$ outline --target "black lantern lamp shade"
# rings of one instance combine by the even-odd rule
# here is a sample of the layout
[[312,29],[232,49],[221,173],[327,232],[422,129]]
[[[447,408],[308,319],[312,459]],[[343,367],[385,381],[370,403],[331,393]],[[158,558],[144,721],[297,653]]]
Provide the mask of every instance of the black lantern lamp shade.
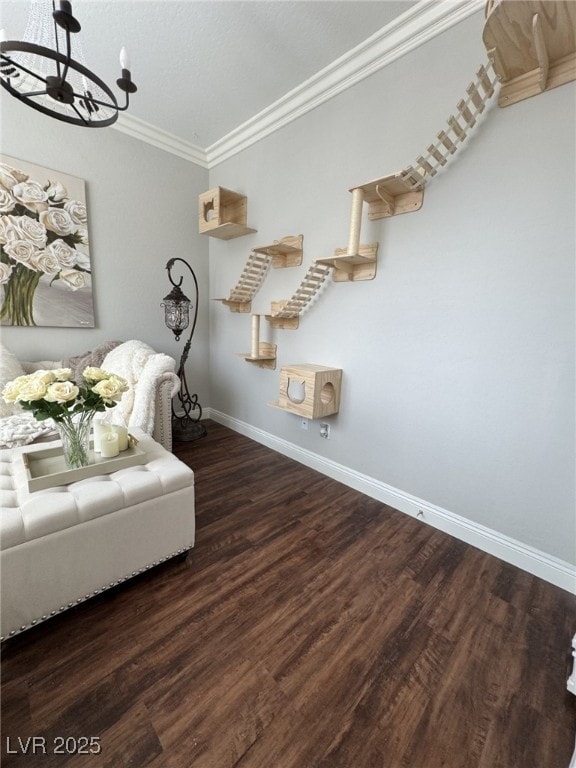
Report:
[[[132,81],[128,56],[123,47],[120,53],[121,76],[115,83],[125,95],[125,104],[120,106],[113,91],[85,65],[81,47],[76,35],[81,29],[81,25],[72,14],[71,3],[67,0],[32,0],[28,25],[22,41],[0,39],[0,83],[13,96],[34,109],[64,122],[87,127],[103,127],[111,125],[117,120],[119,112],[127,110],[129,105],[129,95],[138,89]],[[71,35],[75,35],[73,57]]]
[[164,298],[162,306],[164,307],[165,315],[165,323],[168,328],[172,330],[177,342],[182,333],[189,325],[189,313],[191,302],[182,291],[179,285],[174,285],[169,294]]
[[173,331],[177,342],[181,335],[190,325],[190,309],[193,304],[180,288],[183,278],[177,283],[172,280],[171,271],[176,262],[180,262],[187,267],[193,278],[195,289],[195,298],[193,319],[188,339],[184,347],[177,371],[180,381],[180,390],[176,396],[178,403],[176,410],[172,400],[172,435],[175,442],[185,442],[197,439],[208,434],[205,426],[201,423],[202,411],[197,395],[190,393],[186,380],[185,367],[197,321],[199,292],[196,276],[193,270],[187,262],[180,258],[171,258],[166,265],[169,279],[172,285],[172,290],[164,299],[161,305],[164,309],[166,326]]

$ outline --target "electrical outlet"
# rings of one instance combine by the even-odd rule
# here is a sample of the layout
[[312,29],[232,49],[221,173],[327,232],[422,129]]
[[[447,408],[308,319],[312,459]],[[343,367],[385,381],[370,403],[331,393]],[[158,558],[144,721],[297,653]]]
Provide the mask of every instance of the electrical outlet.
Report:
[[320,436],[326,439],[330,439],[330,425],[327,423],[320,423]]
[[308,419],[304,418],[302,418],[300,422],[301,429],[304,430],[308,430],[309,425],[308,423]]

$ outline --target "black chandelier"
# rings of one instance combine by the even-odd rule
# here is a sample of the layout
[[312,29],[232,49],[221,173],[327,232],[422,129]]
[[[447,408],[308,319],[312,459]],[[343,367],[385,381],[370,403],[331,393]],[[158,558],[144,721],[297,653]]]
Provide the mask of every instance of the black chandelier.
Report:
[[205,426],[201,423],[202,411],[197,395],[190,395],[186,379],[185,367],[197,321],[199,292],[197,278],[192,268],[184,259],[176,257],[169,260],[166,265],[169,280],[173,287],[169,294],[165,297],[161,305],[165,310],[165,325],[173,331],[177,342],[182,333],[190,324],[190,308],[192,303],[181,289],[183,277],[176,284],[172,278],[171,270],[176,262],[182,262],[189,270],[193,278],[195,289],[194,315],[189,336],[182,353],[177,372],[180,380],[180,390],[177,394],[179,407],[177,412],[172,400],[172,437],[177,442],[185,442],[197,439],[208,434]]
[[119,89],[125,93],[125,106],[120,106],[112,90],[96,75],[86,67],[80,46],[75,40],[75,58],[72,57],[72,46],[71,35],[80,31],[81,26],[72,14],[71,3],[66,0],[34,0],[23,41],[0,40],[0,76],[2,86],[15,97],[38,111],[65,122],[86,127],[107,127],[118,119],[118,113],[127,109],[129,104],[129,95],[138,89],[131,79],[130,64],[126,50],[122,48],[120,54],[121,76],[116,82]]

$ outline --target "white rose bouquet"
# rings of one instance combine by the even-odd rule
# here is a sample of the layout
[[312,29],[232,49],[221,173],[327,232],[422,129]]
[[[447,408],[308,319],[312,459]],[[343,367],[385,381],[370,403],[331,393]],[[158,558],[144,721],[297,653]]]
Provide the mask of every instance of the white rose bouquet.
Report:
[[21,376],[7,383],[2,392],[2,398],[9,403],[19,403],[24,410],[30,411],[38,421],[53,419],[62,439],[65,458],[69,467],[79,467],[88,464],[88,444],[91,422],[96,413],[101,412],[116,405],[128,388],[126,380],[121,377],[100,368],[90,366],[84,369],[82,376],[83,380],[79,385],[73,379],[73,371],[69,368],[39,370],[31,374]]
[[35,325],[33,310],[34,293],[41,279],[44,275],[51,285],[58,279],[72,291],[90,285],[90,259],[78,247],[88,245],[87,216],[84,202],[69,199],[67,190],[61,183],[48,181],[43,185],[31,179],[24,171],[0,162],[0,284],[5,289],[0,315],[0,320],[7,320],[10,324],[25,326]]

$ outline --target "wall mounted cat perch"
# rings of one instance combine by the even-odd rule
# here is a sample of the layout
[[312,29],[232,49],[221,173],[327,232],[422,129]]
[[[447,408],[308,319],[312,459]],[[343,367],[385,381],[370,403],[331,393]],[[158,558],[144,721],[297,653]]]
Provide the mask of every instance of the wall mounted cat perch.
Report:
[[576,79],[576,3],[572,0],[489,0],[486,5],[486,20],[482,36],[488,55],[501,84],[498,100],[499,107],[505,107]]
[[[425,184],[447,165],[468,138],[495,92],[497,81],[501,84],[498,100],[499,106],[506,106],[576,79],[576,2],[572,0],[488,0],[485,11],[486,19],[482,37],[488,53],[488,62],[477,70],[476,77],[435,139],[415,161],[401,171],[351,188],[352,200],[348,247],[337,249],[332,257],[318,259],[310,266],[303,280],[290,299],[274,302],[266,318],[274,328],[298,329],[300,315],[317,296],[331,269],[334,282],[374,279],[376,273],[378,244],[361,244],[361,226],[364,202],[368,204],[368,219],[375,220],[421,209]],[[228,299],[218,299],[235,312],[250,312],[252,298],[261,285],[272,260],[274,266],[294,266],[302,262],[301,243],[294,242],[294,238],[284,238],[270,245],[253,250],[236,286]],[[217,188],[200,196],[200,232],[226,238],[256,230],[246,229],[246,198],[223,188]]]

